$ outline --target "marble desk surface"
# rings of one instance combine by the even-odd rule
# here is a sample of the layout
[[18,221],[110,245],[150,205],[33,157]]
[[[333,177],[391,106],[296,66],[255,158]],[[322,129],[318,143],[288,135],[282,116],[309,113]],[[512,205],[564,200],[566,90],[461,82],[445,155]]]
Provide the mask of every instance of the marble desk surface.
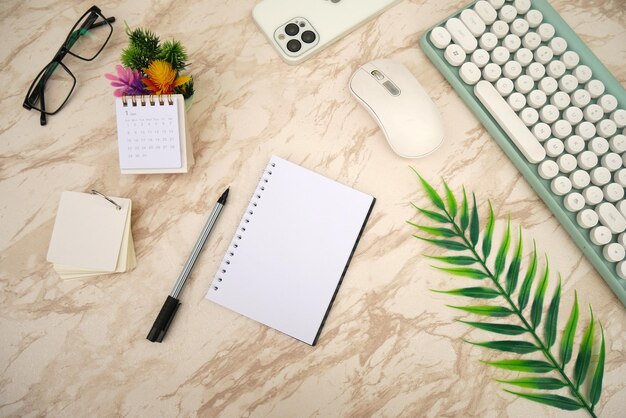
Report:
[[[430,267],[423,253],[443,253],[414,238],[406,220],[419,219],[410,203],[427,204],[410,165],[440,188],[444,177],[458,194],[463,186],[477,194],[481,212],[490,198],[497,215],[525,228],[526,249],[535,238],[539,251],[550,253],[551,267],[563,275],[562,328],[577,289],[583,325],[588,322],[588,303],[602,322],[607,342],[604,392],[597,409],[603,417],[623,417],[626,410],[626,311],[551,213],[418,46],[419,37],[429,27],[466,4],[466,0],[405,0],[298,67],[285,65],[257,29],[250,14],[257,0],[120,1],[104,0],[97,3],[105,15],[117,17],[112,38],[101,55],[90,63],[68,58],[64,61],[77,73],[78,85],[67,106],[42,128],[37,113],[22,109],[23,97],[36,73],[50,60],[72,24],[93,2],[3,0],[0,4],[1,59],[0,152],[0,416],[136,416],[309,417],[564,416],[568,413],[523,400],[504,392],[498,380],[512,375],[479,362],[507,356],[462,342],[489,337],[454,320],[466,316],[445,306],[459,299],[429,292],[433,288],[451,288],[459,281]],[[204,295],[261,172],[273,153],[377,197],[377,202],[316,347],[309,346],[209,302]],[[151,28],[164,38],[174,38],[186,45],[197,92],[188,116],[196,163],[190,174],[131,176],[119,173],[113,93],[103,73],[112,72],[126,43],[124,23]],[[132,227],[139,264],[133,272],[63,282],[45,259],[61,191],[93,189],[133,199]],[[392,153],[377,125],[348,93],[348,78],[361,63],[386,56],[405,64],[423,84],[443,115],[447,140],[436,153],[418,160],[405,160]],[[552,4],[623,84],[626,80],[626,11],[624,0],[555,0]],[[144,338],[188,255],[218,195],[228,185],[231,189],[230,200],[181,295],[182,305],[163,344],[150,343]]]

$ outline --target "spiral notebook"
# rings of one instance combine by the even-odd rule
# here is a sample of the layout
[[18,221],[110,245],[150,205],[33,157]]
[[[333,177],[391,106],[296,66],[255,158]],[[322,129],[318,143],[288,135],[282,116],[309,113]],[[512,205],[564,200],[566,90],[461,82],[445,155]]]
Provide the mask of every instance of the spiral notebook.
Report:
[[116,108],[119,160],[122,174],[187,173],[193,162],[192,148],[185,121],[184,101],[182,94],[174,95],[146,96],[124,96],[116,100]]
[[375,198],[278,157],[274,156],[266,167],[209,289],[207,299],[311,345],[315,345],[324,323],[375,202]]

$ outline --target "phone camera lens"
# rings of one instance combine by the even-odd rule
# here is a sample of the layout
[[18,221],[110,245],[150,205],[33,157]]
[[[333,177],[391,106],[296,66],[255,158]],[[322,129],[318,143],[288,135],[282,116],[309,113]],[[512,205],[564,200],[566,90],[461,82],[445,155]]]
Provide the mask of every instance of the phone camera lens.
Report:
[[302,33],[302,41],[306,43],[311,43],[315,41],[316,37],[315,33],[309,30],[308,30]]
[[299,31],[299,26],[294,23],[290,23],[285,27],[285,31],[287,35],[292,36],[297,35]]
[[287,46],[288,50],[294,53],[299,51],[301,48],[301,42],[295,39],[291,39],[287,44]]

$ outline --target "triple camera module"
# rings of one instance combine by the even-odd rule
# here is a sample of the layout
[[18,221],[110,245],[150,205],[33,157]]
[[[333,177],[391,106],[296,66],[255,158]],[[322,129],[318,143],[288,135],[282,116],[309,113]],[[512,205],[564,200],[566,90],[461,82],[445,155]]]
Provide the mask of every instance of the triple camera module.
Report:
[[275,38],[278,43],[285,53],[291,56],[299,56],[312,48],[319,42],[319,35],[308,21],[303,18],[295,18],[278,28],[275,32]]

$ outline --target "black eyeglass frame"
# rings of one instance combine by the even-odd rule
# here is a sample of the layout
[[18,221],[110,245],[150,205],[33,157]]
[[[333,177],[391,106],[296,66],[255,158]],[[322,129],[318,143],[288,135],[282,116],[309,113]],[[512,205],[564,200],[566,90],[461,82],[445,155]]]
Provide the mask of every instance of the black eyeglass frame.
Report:
[[[115,17],[111,17],[107,18],[102,15],[100,8],[94,5],[81,16],[72,27],[62,45],[56,53],[51,61],[42,69],[32,83],[24,100],[23,107],[29,110],[36,110],[41,113],[40,120],[41,125],[47,125],[46,115],[53,115],[59,112],[70,98],[75,87],[76,83],[76,78],[66,65],[62,61],[65,57],[68,54],[85,61],[91,61],[99,55],[108,42],[112,34],[113,30],[111,23],[115,22]],[[57,69],[60,65],[72,78],[72,86],[68,95],[60,106],[55,110],[51,112],[45,109],[45,101],[44,92],[45,86],[48,80]],[[98,51],[91,57],[84,57],[72,52],[71,49],[81,35],[81,30],[86,29],[90,30],[107,24],[110,29],[108,36]],[[99,16],[102,20],[94,24]],[[84,21],[80,27],[77,26]],[[37,101],[39,101],[39,105],[36,105]]]

